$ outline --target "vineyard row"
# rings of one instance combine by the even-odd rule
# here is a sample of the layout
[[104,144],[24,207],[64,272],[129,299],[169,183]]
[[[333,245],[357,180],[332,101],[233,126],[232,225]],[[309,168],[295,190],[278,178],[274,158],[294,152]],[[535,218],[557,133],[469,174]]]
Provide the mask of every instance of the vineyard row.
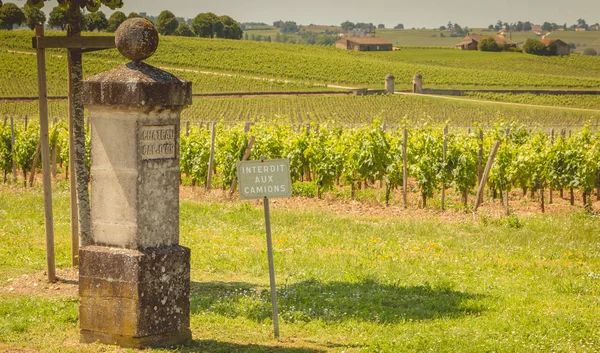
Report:
[[[570,191],[572,204],[575,189],[582,192],[585,206],[590,207],[592,190],[598,186],[600,167],[600,135],[585,127],[570,136],[564,131],[551,134],[530,131],[517,126],[499,125],[492,129],[450,130],[430,127],[390,129],[384,129],[379,121],[370,126],[347,128],[324,124],[293,127],[283,125],[261,124],[214,125],[216,130],[214,165],[210,169],[211,132],[209,128],[193,129],[182,128],[180,148],[180,167],[183,180],[190,180],[193,185],[204,184],[210,174],[213,187],[230,188],[235,181],[237,161],[241,160],[248,147],[250,140],[254,142],[250,152],[250,159],[258,159],[262,156],[268,159],[289,158],[295,193],[304,194],[306,190],[314,190],[318,197],[337,185],[350,187],[352,198],[357,188],[368,185],[385,187],[387,204],[395,188],[403,187],[403,193],[418,192],[425,208],[428,200],[450,188],[457,194],[461,195],[466,209],[468,196],[478,184],[493,144],[499,141],[500,145],[491,168],[487,185],[490,194],[502,198],[510,191],[519,188],[530,193],[566,189]],[[26,181],[28,172],[35,170],[34,165],[38,151],[39,132],[36,126],[22,127],[0,126],[0,158],[5,183],[15,164]],[[52,129],[50,139],[54,164],[68,169],[68,135],[65,122],[57,122]],[[409,177],[415,188],[409,188],[405,181]],[[542,211],[545,198],[541,197]]]

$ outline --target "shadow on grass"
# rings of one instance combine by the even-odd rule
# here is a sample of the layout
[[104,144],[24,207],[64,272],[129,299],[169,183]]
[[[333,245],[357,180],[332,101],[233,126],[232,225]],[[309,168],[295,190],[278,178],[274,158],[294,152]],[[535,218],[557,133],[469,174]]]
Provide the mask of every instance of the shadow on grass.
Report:
[[254,344],[241,344],[217,341],[215,340],[193,340],[193,341],[183,346],[178,347],[177,352],[187,353],[196,352],[226,353],[237,352],[249,353],[256,352],[283,353],[317,353],[326,352],[323,350],[319,350],[307,348],[299,348],[275,346],[269,346]]
[[[317,320],[328,322],[339,322],[347,320],[355,320],[367,322],[392,323],[408,321],[434,320],[440,318],[458,318],[470,315],[477,315],[484,310],[483,295],[455,291],[448,286],[439,286],[423,285],[407,287],[380,283],[370,280],[355,283],[341,282],[323,282],[316,280],[307,280],[278,288],[279,316],[286,322],[306,322]],[[213,313],[229,317],[243,317],[259,322],[271,319],[271,307],[269,290],[246,283],[230,283],[216,282],[204,283],[192,282],[191,310],[193,314]]]

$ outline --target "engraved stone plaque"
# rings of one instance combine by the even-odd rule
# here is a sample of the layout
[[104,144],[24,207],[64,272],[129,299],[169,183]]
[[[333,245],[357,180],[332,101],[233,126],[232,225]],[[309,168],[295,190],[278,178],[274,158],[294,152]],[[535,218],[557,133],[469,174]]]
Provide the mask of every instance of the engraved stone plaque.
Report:
[[176,125],[149,125],[149,126],[140,126],[140,144],[141,160],[166,159],[176,158]]

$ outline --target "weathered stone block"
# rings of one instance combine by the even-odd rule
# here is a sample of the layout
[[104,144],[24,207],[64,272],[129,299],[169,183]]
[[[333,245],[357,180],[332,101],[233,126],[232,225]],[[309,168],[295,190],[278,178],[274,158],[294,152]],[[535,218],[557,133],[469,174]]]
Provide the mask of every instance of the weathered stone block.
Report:
[[180,343],[191,338],[189,327],[190,251],[186,247],[177,246],[137,250],[113,248],[98,246],[89,246],[80,249],[80,324],[82,341],[89,342],[98,341],[109,344],[118,344],[124,347],[140,347]]

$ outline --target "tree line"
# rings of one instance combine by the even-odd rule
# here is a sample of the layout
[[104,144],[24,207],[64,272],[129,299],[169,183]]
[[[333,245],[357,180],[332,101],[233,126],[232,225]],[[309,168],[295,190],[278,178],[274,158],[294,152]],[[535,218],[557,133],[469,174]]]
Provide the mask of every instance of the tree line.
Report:
[[[541,26],[542,31],[548,32],[555,31],[560,29],[565,30],[577,30],[575,29],[580,28],[588,30],[593,28],[597,30],[600,29],[600,24],[597,22],[590,26],[585,19],[579,18],[576,23],[569,26],[565,23],[562,25],[552,22],[544,22]],[[511,31],[532,31],[534,25],[529,21],[519,21],[511,23],[505,22],[498,20],[496,24],[491,24],[487,27],[491,30],[502,31],[500,30]]]
[[[165,10],[160,13],[155,22],[157,29],[161,35],[169,35],[211,38],[239,39],[243,38],[243,32],[238,22],[226,15],[218,16],[213,13],[199,13],[189,24],[184,21],[179,21],[172,12]],[[0,6],[0,29],[10,30],[16,25],[25,25],[32,29],[36,26],[46,24],[50,27],[64,30],[69,22],[69,7],[57,6],[52,9],[47,18],[44,12],[37,7],[25,5],[22,9],[12,3],[7,3]],[[79,22],[82,28],[91,31],[99,31],[114,32],[122,22],[130,18],[141,17],[138,13],[132,12],[128,15],[120,11],[116,11],[108,17],[101,11],[96,11],[84,15],[80,14]]]

